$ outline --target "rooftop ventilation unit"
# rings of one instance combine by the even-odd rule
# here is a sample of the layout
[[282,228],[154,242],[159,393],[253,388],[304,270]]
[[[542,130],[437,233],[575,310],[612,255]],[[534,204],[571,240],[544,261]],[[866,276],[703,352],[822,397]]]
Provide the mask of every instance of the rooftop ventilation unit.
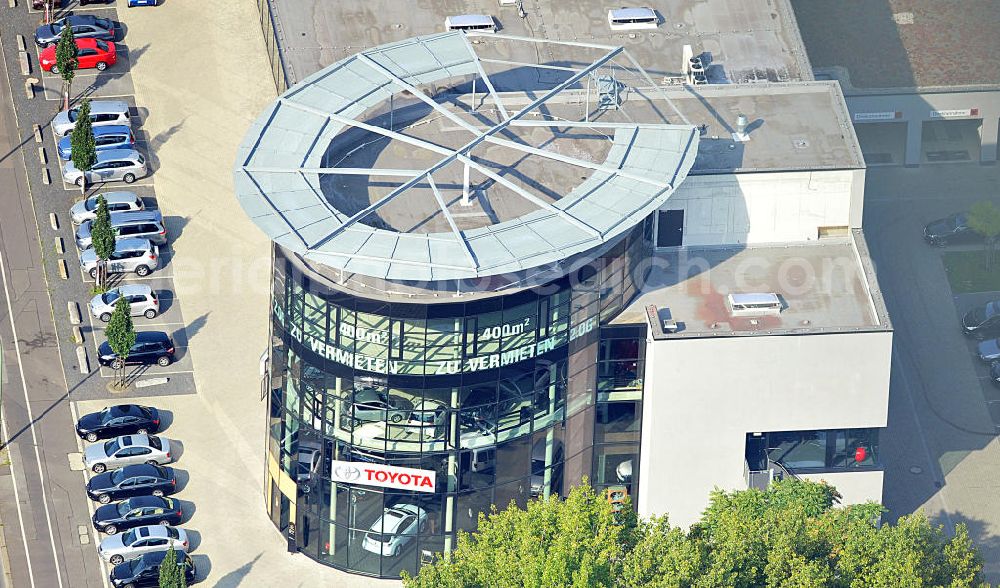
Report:
[[726,305],[731,317],[738,317],[779,316],[784,304],[776,293],[744,293],[742,294],[729,294],[726,298]]
[[608,16],[609,27],[614,30],[655,29],[658,27],[659,19],[655,11],[648,7],[626,8],[608,10]]

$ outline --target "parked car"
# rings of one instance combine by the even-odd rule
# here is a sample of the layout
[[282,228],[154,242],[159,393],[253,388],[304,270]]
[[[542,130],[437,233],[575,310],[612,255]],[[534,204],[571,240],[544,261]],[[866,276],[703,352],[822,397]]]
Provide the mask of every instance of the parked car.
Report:
[[109,469],[115,469],[128,465],[145,463],[159,465],[166,465],[172,461],[170,442],[166,438],[141,434],[122,436],[109,440],[91,445],[85,449],[83,457],[85,466],[96,473],[102,473]]
[[145,205],[142,199],[134,193],[125,191],[114,191],[94,195],[75,203],[70,211],[72,224],[78,225],[95,217],[98,201],[98,196],[103,195],[105,199],[109,212],[122,212],[144,210]]
[[974,242],[983,238],[968,225],[967,213],[960,212],[941,219],[932,221],[923,228],[923,238],[929,245],[941,246],[961,242]]
[[123,361],[115,355],[107,341],[100,345],[98,351],[100,365],[119,369],[125,365],[150,365],[155,363],[163,367],[170,365],[173,361],[174,345],[167,334],[159,331],[141,331],[136,334],[136,339],[127,358]]
[[988,363],[1000,359],[1000,339],[987,339],[978,344],[978,355],[981,360]]
[[[110,224],[115,233],[117,239],[134,238],[140,238],[147,239],[157,245],[164,245],[167,241],[166,229],[161,214],[158,210],[143,210],[141,211],[119,212],[110,214]],[[81,223],[76,232],[76,244],[79,251],[92,247],[91,231],[93,220]]]
[[1000,300],[994,300],[982,306],[971,309],[962,318],[963,334],[980,340],[990,337],[995,337],[1000,336]]
[[90,442],[130,434],[143,434],[156,433],[160,426],[160,416],[157,408],[132,404],[124,404],[107,407],[99,412],[83,415],[77,422],[76,429],[78,436]]
[[[135,138],[131,128],[126,125],[110,125],[104,126],[92,127],[95,141],[95,149],[99,151],[111,149],[134,149]],[[62,160],[67,161],[71,159],[72,153],[71,137],[67,136],[60,139],[58,143],[58,155]]]
[[355,391],[353,405],[353,419],[364,422],[390,422],[396,424],[400,423],[409,418],[413,405],[408,401],[402,398],[390,395],[386,392],[371,388],[362,388]]
[[[121,239],[116,241],[115,248],[107,263],[107,272],[116,273],[134,272],[141,277],[145,276],[158,267],[159,253],[159,248],[147,239]],[[81,269],[93,279],[97,274],[98,258],[96,252],[92,249],[87,249],[80,254]]]
[[387,556],[396,556],[405,545],[415,537],[419,530],[422,530],[426,522],[427,514],[425,510],[419,506],[407,503],[399,503],[394,506],[386,508],[381,517],[377,519],[365,536],[362,542],[363,549],[372,553]]
[[[96,162],[86,174],[87,183],[91,184],[99,182],[120,181],[127,183],[133,183],[136,179],[145,177],[148,171],[145,158],[137,151],[133,149],[113,149],[96,152]],[[64,164],[63,179],[66,183],[82,186],[84,174],[76,168],[71,160]]]
[[[134,559],[148,553],[167,551],[172,547],[177,551],[188,551],[189,545],[186,530],[164,524],[157,524],[138,527],[120,534],[109,536],[102,541],[98,548],[99,554],[107,561],[113,565],[117,565],[128,559]],[[114,507],[117,505],[107,505],[107,507]]]
[[112,471],[95,475],[87,482],[87,493],[90,498],[106,505],[113,500],[119,500],[136,496],[162,496],[174,493],[176,489],[176,477],[172,468],[146,464],[140,464],[127,466]]
[[97,39],[113,41],[115,37],[115,26],[113,21],[91,15],[71,15],[54,20],[51,24],[43,24],[36,29],[34,39],[37,46],[41,48],[46,48],[57,44],[63,29],[67,24],[72,27],[74,39]]
[[126,284],[110,290],[104,293],[94,296],[88,304],[91,315],[103,322],[108,322],[113,312],[118,299],[124,297],[130,306],[131,317],[143,316],[148,319],[154,319],[159,313],[159,299],[149,285],[137,285]]
[[310,443],[300,444],[298,451],[296,474],[296,481],[301,489],[302,493],[307,494],[311,491],[310,483],[321,467],[323,457],[321,449],[318,444]]
[[[90,118],[94,127],[112,125],[131,125],[129,105],[123,101],[94,100],[90,102],[91,111]],[[79,110],[79,105],[66,110],[60,111],[53,119],[51,126],[53,133],[60,137],[68,135],[75,126]]]
[[994,385],[1000,387],[1000,361],[992,361],[990,367],[990,377]]
[[128,0],[127,7],[132,8],[130,7],[143,6],[157,6],[157,0]]
[[117,503],[103,505],[97,508],[92,518],[95,527],[98,531],[111,535],[133,528],[151,525],[177,525],[182,520],[183,514],[179,501],[163,497],[149,496],[137,496]]
[[[116,588],[137,588],[154,587],[159,585],[159,569],[168,551],[148,553],[136,559],[127,561],[115,566],[110,574],[111,584]],[[189,555],[180,550],[176,554],[178,566],[183,567],[185,578],[189,584],[194,582],[196,577],[196,567]]]
[[442,439],[446,432],[447,410],[443,403],[433,400],[424,400],[417,403],[413,408],[409,418],[408,426],[415,428],[419,431],[422,440]]
[[[115,43],[97,39],[85,38],[75,40],[77,51],[77,70],[97,68],[100,72],[117,63],[117,47]],[[42,50],[39,54],[39,61],[41,69],[58,75],[59,69],[56,59],[56,46],[52,45]]]

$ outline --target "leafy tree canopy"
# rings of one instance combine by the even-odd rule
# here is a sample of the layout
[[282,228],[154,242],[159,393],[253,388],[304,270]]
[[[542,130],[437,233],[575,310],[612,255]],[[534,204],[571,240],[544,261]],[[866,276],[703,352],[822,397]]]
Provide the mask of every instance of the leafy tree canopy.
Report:
[[73,80],[78,63],[77,56],[77,49],[71,26],[65,26],[62,30],[56,48],[55,54],[56,62],[55,64],[63,81],[68,84]]
[[120,296],[117,300],[106,330],[106,335],[108,343],[115,355],[123,360],[127,358],[136,339],[136,334],[131,316],[130,305],[124,296]]
[[945,586],[959,588],[981,586],[982,562],[963,525],[958,525],[953,538],[919,514],[903,517],[894,525],[879,523],[883,508],[875,503],[838,507],[836,489],[821,483],[787,480],[775,483],[769,490],[715,491],[700,521],[686,531],[670,525],[667,516],[645,520],[614,513],[610,505],[587,486],[575,488],[565,500],[531,501],[525,511],[515,506],[480,517],[479,530],[472,534],[460,533],[455,551],[422,568],[416,577],[403,576],[406,588],[481,588],[521,586],[539,588],[570,586],[640,588],[792,587],[813,588],[893,588]]
[[84,99],[80,107],[77,117],[77,121],[71,135],[71,158],[74,165],[80,171],[85,172],[90,170],[96,162],[96,146],[92,123],[90,119],[90,99]]

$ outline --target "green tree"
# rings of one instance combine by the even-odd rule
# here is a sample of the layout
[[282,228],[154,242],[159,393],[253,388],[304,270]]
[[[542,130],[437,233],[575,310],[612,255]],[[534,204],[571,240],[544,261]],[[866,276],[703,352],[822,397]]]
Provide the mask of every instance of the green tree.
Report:
[[117,300],[106,330],[106,335],[108,343],[116,357],[112,366],[119,375],[118,386],[125,387],[125,363],[136,340],[136,334],[132,320],[130,305],[124,296],[120,296]]
[[110,214],[103,194],[97,196],[97,207],[95,213],[95,217],[91,222],[91,241],[98,259],[96,282],[97,289],[104,290],[106,286],[107,272],[107,261],[114,252],[116,236],[110,220]]
[[1000,210],[991,201],[980,201],[973,205],[968,214],[968,223],[970,228],[984,237],[985,241],[986,261],[987,272],[992,270],[997,244],[1000,237]]
[[59,74],[63,82],[63,91],[64,99],[63,110],[68,110],[69,106],[69,99],[71,91],[71,85],[78,65],[77,54],[77,48],[71,27],[65,25],[61,31],[60,37],[56,47],[55,53],[56,61],[52,68],[52,72]]
[[182,568],[178,564],[177,552],[171,547],[162,561],[160,568],[158,581],[159,583],[159,588],[187,588],[186,578]]
[[96,146],[92,123],[90,119],[90,99],[84,99],[80,106],[77,117],[77,121],[71,134],[71,158],[74,166],[82,172],[81,191],[86,195],[86,175],[96,162]]
[[615,513],[609,503],[586,485],[573,489],[565,500],[554,497],[529,502],[526,511],[513,505],[499,512],[494,506],[489,515],[480,514],[478,531],[473,534],[460,533],[455,550],[448,556],[423,567],[417,577],[404,576],[405,585],[411,588],[510,587],[541,588],[551,586],[594,588],[615,586],[625,554],[634,546],[637,521],[630,508],[623,509],[624,516]]
[[982,561],[963,524],[951,537],[921,514],[903,517],[894,525],[880,523],[883,507],[874,503],[839,507],[837,491],[829,485],[791,479],[774,483],[768,490],[715,491],[701,519],[687,531],[671,526],[666,516],[644,521],[614,518],[608,505],[588,488],[573,490],[568,498],[529,503],[527,511],[513,506],[480,519],[480,529],[471,535],[460,534],[457,549],[422,567],[416,577],[403,576],[407,588],[429,588],[605,586],[619,588],[715,588],[720,587],[883,588],[934,587],[971,588],[981,586]]

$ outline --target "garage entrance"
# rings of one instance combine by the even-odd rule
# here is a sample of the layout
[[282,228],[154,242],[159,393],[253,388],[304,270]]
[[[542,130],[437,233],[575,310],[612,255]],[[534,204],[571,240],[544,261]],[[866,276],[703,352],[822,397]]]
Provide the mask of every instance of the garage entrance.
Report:
[[867,123],[855,124],[855,129],[866,165],[870,166],[883,165],[903,165],[905,161],[905,152],[907,128],[906,122],[887,122]]
[[979,161],[981,147],[980,130],[982,122],[979,118],[970,120],[945,120],[923,121],[922,126],[922,162],[928,163],[970,161]]

